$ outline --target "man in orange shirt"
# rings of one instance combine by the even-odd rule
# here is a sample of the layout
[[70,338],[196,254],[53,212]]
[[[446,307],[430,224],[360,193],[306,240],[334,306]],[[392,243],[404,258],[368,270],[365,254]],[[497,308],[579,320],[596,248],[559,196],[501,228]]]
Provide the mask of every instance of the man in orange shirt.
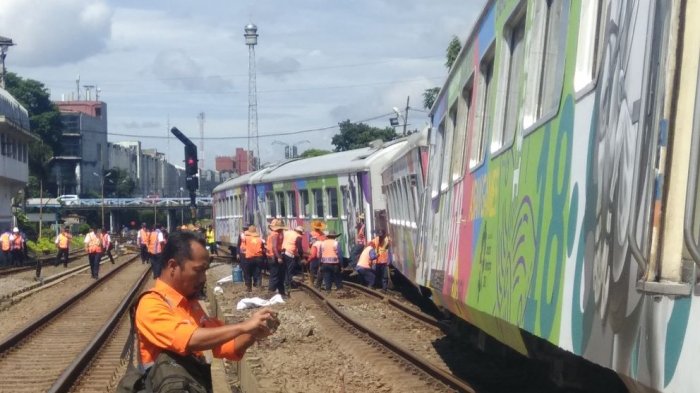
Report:
[[100,262],[102,254],[102,241],[101,230],[94,226],[86,236],[84,240],[85,247],[88,254],[89,259],[89,263],[91,271],[91,275],[93,279],[99,279],[99,274]]
[[138,335],[142,367],[147,368],[151,366],[162,351],[168,351],[183,356],[190,356],[203,362],[202,351],[212,350],[215,357],[239,360],[254,342],[271,334],[271,327],[277,321],[275,313],[266,307],[254,313],[251,318],[241,323],[226,325],[220,320],[208,317],[198,301],[198,296],[206,281],[206,271],[209,266],[209,254],[203,237],[195,233],[178,231],[172,234],[165,246],[162,254],[164,266],[160,276],[151,290],[140,299],[135,316],[135,324]]
[[68,260],[70,244],[72,237],[70,232],[70,228],[67,226],[65,226],[63,232],[56,237],[55,242],[58,251],[54,265],[54,266],[58,266],[62,260],[65,268],[68,266]]

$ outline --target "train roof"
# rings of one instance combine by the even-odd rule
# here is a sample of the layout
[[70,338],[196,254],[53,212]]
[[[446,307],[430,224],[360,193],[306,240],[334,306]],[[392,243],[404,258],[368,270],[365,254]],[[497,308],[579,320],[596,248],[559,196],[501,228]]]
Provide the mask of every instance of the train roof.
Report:
[[369,147],[346,151],[328,154],[320,156],[289,161],[281,164],[275,169],[264,174],[257,179],[260,182],[273,182],[297,179],[302,178],[310,178],[337,174],[358,172],[367,170],[370,164],[381,157],[385,153],[405,144],[405,138],[388,142],[379,147]]
[[[428,134],[431,126],[426,126],[422,131],[414,133],[407,137],[406,143],[402,145],[398,150],[396,150],[392,156],[392,158],[396,157],[400,157],[404,155],[410,151],[418,147],[428,147]],[[388,160],[380,167],[380,171],[382,172],[392,164],[393,160]]]

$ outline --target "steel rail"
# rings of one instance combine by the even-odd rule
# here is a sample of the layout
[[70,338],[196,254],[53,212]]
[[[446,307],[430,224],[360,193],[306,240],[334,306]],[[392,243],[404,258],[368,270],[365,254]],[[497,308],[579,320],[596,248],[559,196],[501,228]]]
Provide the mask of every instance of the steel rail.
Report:
[[316,289],[302,282],[297,282],[303,289],[318,298],[331,312],[354,328],[370,337],[373,340],[434,378],[448,386],[462,392],[476,393],[475,389],[469,384],[446,371],[421,358],[392,340],[377,333],[362,323],[354,319],[349,315],[343,311]]

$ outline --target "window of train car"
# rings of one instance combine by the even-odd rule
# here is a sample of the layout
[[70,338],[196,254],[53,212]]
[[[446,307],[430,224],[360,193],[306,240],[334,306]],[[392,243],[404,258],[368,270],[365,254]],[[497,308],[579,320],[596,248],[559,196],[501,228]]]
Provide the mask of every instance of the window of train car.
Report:
[[473,75],[469,77],[468,81],[463,89],[458,101],[457,123],[454,130],[455,147],[452,158],[452,180],[455,182],[462,178],[465,172],[464,164],[467,151],[467,139],[469,114],[470,112],[473,81]]
[[323,218],[324,216],[324,210],[323,193],[321,189],[312,189],[312,191],[314,202],[314,218]]
[[442,167],[439,160],[443,157],[444,147],[445,119],[442,119],[435,135],[432,146],[430,171],[432,184],[432,198],[439,196],[440,184],[440,171]]
[[567,35],[567,26],[570,1],[566,0],[555,1],[551,0],[533,2],[534,23],[528,34],[529,40],[528,67],[532,66],[534,72],[528,72],[524,104],[523,127],[526,134],[538,128],[543,122],[547,121],[556,115],[560,102],[564,72],[565,50]]
[[287,193],[287,197],[289,208],[289,218],[293,218],[298,216],[298,204],[296,198],[295,191],[288,191]]
[[506,82],[506,93],[501,99],[504,106],[502,127],[496,127],[491,143],[491,151],[494,156],[508,148],[512,142],[517,130],[520,125],[519,117],[522,80],[524,73],[524,59],[526,12],[525,2],[522,3],[512,19],[506,26],[504,33],[505,42],[504,61],[505,65],[503,78]]
[[487,49],[479,67],[479,84],[476,110],[477,110],[474,120],[474,130],[471,135],[471,150],[469,153],[469,169],[473,170],[484,162],[485,146],[487,136],[486,131],[491,127],[493,116],[493,107],[489,105],[489,100],[493,98],[494,89],[495,83],[493,83],[493,70],[495,58],[495,44],[491,44],[491,48]]
[[599,60],[602,48],[604,29],[605,24],[607,7],[601,7],[602,0],[590,0],[581,2],[575,71],[574,78],[574,90],[577,94],[577,98],[584,95],[592,89],[595,83]]
[[279,214],[278,217],[285,218],[286,218],[287,214],[286,199],[284,193],[285,192],[276,192],[276,200],[278,204],[278,210]]
[[342,200],[342,204],[341,219],[346,219],[350,210],[349,192],[347,186],[340,186],[340,193]]
[[299,190],[300,202],[301,206],[300,207],[300,213],[299,217],[301,218],[305,218],[310,216],[310,212],[311,208],[310,203],[308,190]]
[[415,222],[415,211],[412,207],[412,203],[410,197],[409,183],[406,177],[401,178],[401,187],[404,201],[403,205],[406,212],[406,226],[412,227]]
[[239,197],[236,195],[235,195],[231,198],[233,199],[232,214],[233,217],[237,217],[238,215]]
[[277,217],[277,205],[275,200],[275,196],[273,192],[268,192],[267,194],[266,192],[267,208],[268,206],[267,217],[270,218]]
[[328,218],[339,218],[339,211],[338,200],[337,189],[329,186],[326,190],[329,206],[329,214]]
[[446,131],[443,144],[444,146],[442,158],[441,182],[440,191],[443,192],[447,190],[451,184],[452,178],[450,169],[451,163],[451,158],[453,153],[454,137],[454,131],[457,119],[457,103],[454,103],[450,109],[448,115],[448,120],[446,126]]

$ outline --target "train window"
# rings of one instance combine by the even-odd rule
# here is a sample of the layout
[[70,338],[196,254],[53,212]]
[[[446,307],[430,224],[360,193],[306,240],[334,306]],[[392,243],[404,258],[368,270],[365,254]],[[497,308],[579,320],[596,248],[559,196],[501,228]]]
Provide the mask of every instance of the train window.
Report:
[[310,203],[308,190],[299,190],[300,201],[301,203],[300,218],[304,218],[310,216],[311,212],[311,208]]
[[279,213],[279,217],[285,217],[287,216],[286,199],[284,193],[285,192],[277,192],[276,195],[276,199],[279,207],[278,211]]
[[277,207],[275,199],[275,196],[273,192],[267,192],[266,195],[268,211],[267,212],[267,217],[269,218],[273,217],[277,217]]
[[287,195],[289,210],[289,217],[297,217],[298,215],[298,206],[295,193],[294,191],[289,191],[288,190]]
[[454,131],[457,119],[457,102],[450,109],[448,115],[449,119],[446,125],[446,129],[442,159],[441,182],[441,191],[447,190],[451,183],[452,179],[450,168],[452,152],[454,143],[453,139],[454,135]]
[[432,197],[434,198],[438,196],[440,188],[440,172],[441,166],[439,160],[443,157],[444,147],[444,134],[445,122],[443,118],[435,134],[433,146],[431,165],[431,169],[430,170],[433,187],[432,192]]
[[479,88],[476,90],[479,92],[477,121],[474,130],[471,134],[471,149],[469,159],[469,169],[474,168],[484,161],[486,134],[492,123],[492,106],[489,106],[489,102],[494,96],[495,83],[492,83],[493,79],[495,56],[495,45],[492,44],[486,53],[480,66],[479,81]]
[[321,189],[312,189],[312,194],[313,194],[315,210],[314,211],[314,217],[318,217],[320,218],[324,217],[324,211],[323,194]]
[[238,214],[238,208],[239,198],[236,194],[235,196],[234,194],[232,204],[233,202],[232,209],[232,216],[236,217]]
[[506,45],[507,64],[505,77],[507,78],[504,115],[503,122],[503,126],[496,129],[492,140],[491,151],[495,152],[500,150],[511,142],[519,126],[519,112],[521,93],[522,79],[524,68],[525,12],[519,12],[519,14],[512,23],[510,23],[505,33],[507,42]]
[[410,201],[409,191],[407,179],[405,177],[401,179],[401,187],[403,199],[403,203],[406,213],[407,226],[410,226],[415,220],[415,212]]
[[339,210],[338,201],[337,188],[327,188],[326,191],[329,204],[329,218],[335,218],[339,217]]
[[348,212],[350,209],[349,193],[348,188],[347,186],[340,186],[340,192],[342,200],[342,205],[341,218],[347,218]]
[[536,64],[533,71],[528,79],[528,83],[523,120],[523,127],[527,129],[541,119],[551,117],[557,112],[560,100],[564,73],[565,50],[567,31],[567,21],[569,6],[569,0],[554,1],[550,0],[534,2],[535,6],[534,26],[531,30],[530,47],[531,63]]
[[590,0],[581,2],[581,8],[579,22],[579,28],[577,45],[576,62],[574,78],[574,89],[577,93],[592,85],[597,72],[597,65],[600,56],[602,37],[604,33],[606,7],[601,6],[602,0]]
[[467,139],[468,127],[471,104],[473,78],[472,74],[464,88],[458,100],[457,124],[455,125],[454,136],[455,141],[452,158],[452,177],[453,181],[460,179],[464,173],[464,165],[467,148]]

